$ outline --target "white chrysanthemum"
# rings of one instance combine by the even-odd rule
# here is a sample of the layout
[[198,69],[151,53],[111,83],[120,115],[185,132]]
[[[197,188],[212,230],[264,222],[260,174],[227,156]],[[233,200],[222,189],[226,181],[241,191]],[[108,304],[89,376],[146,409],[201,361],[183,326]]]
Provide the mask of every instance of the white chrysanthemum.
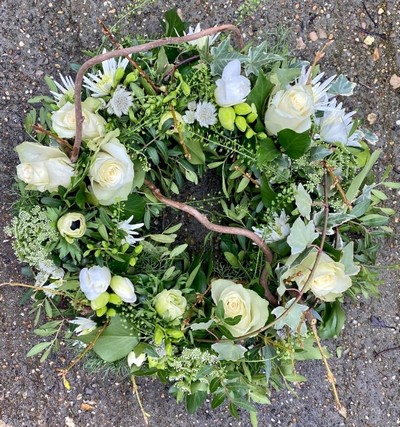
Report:
[[133,246],[138,242],[143,240],[143,238],[140,238],[134,237],[140,234],[135,230],[142,227],[144,225],[143,223],[133,224],[129,223],[133,220],[133,214],[132,216],[127,219],[128,220],[123,221],[118,224],[118,229],[122,230],[126,235],[122,242],[122,244],[127,243],[131,246]]
[[[314,77],[311,81],[313,97],[314,110],[317,111],[325,110],[328,106],[329,98],[332,96],[329,96],[328,91],[330,88],[332,81],[335,79],[336,75],[331,76],[322,83],[320,82],[325,73],[323,72]],[[300,85],[306,85],[308,81],[312,68],[311,66],[306,72],[306,67],[303,67],[300,75],[296,83]]]
[[81,317],[77,317],[77,318],[71,321],[68,322],[72,324],[78,325],[74,332],[79,336],[88,334],[94,330],[96,329],[97,325],[94,321],[88,318]]
[[281,240],[286,237],[290,234],[290,226],[287,221],[289,219],[286,214],[284,210],[282,210],[279,218],[275,212],[273,216],[274,222],[270,225],[266,225],[260,228],[253,227],[253,231],[261,238],[267,243],[272,243]]
[[358,141],[359,137],[359,134],[355,132],[350,137],[349,134],[353,126],[353,120],[350,118],[356,113],[354,112],[347,113],[342,107],[342,102],[337,105],[336,98],[328,104],[329,109],[325,109],[323,117],[319,121],[320,130],[319,131],[320,136],[323,141],[331,143],[336,143],[338,142],[346,146],[361,147]]
[[188,110],[184,113],[186,114],[182,116],[184,122],[188,124],[192,124],[195,122],[196,118],[196,112],[191,110]]
[[61,84],[54,80],[55,85],[56,85],[60,92],[60,93],[52,91],[50,92],[56,100],[58,106],[62,106],[68,101],[72,103],[74,102],[74,96],[75,84],[73,80],[70,76],[64,76],[60,73]]
[[107,105],[107,111],[109,114],[113,114],[119,117],[128,114],[129,109],[133,104],[132,97],[132,93],[128,91],[121,84],[115,90],[112,97]]
[[[129,62],[127,58],[119,58],[117,62],[114,58],[112,58],[101,63],[103,71],[98,71],[98,74],[88,73],[84,78],[84,87],[88,89],[92,92],[92,97],[101,97],[109,95],[113,87],[114,79],[116,71],[120,68],[125,69]],[[103,53],[107,52],[104,49]]]
[[[217,39],[218,38],[220,33],[210,36],[205,36],[195,40],[187,42],[191,45],[197,46],[199,50],[200,49],[203,49],[208,46],[208,47],[212,45]],[[200,23],[198,23],[194,28],[190,26],[187,33],[185,31],[184,33],[185,35],[189,35],[196,34],[202,31]]]
[[195,117],[198,122],[199,122],[200,126],[208,128],[209,126],[214,125],[217,121],[216,113],[216,109],[214,105],[212,103],[204,101],[205,102],[199,102],[196,109],[195,113]]

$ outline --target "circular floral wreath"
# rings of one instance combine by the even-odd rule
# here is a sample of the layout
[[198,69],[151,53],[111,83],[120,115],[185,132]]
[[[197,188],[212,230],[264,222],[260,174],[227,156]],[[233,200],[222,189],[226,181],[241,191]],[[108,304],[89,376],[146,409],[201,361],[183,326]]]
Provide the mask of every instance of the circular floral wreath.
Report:
[[[193,413],[211,395],[212,409],[228,400],[231,413],[236,416],[238,407],[247,410],[256,426],[256,403],[269,404],[270,388],[283,387],[303,379],[295,370],[295,361],[329,357],[319,341],[339,334],[346,320],[341,304],[344,295],[375,294],[378,281],[373,269],[379,238],[391,232],[387,224],[392,210],[381,206],[386,190],[400,185],[387,181],[389,170],[377,181],[371,171],[381,152],[369,149],[376,136],[359,126],[339,100],[352,94],[355,85],[342,75],[325,78],[316,65],[324,54],[319,51],[312,66],[271,48],[266,42],[235,49],[222,31],[240,32],[231,24],[205,30],[185,26],[174,10],[165,16],[165,38],[144,44],[136,40],[124,40],[124,47],[104,28],[117,49],[92,57],[79,70],[75,81],[61,74],[58,81],[46,76],[51,95],[37,96],[29,102],[42,105],[28,114],[25,125],[31,138],[16,147],[20,162],[17,168],[19,194],[15,216],[7,229],[18,257],[32,268],[36,285],[28,285],[37,312],[35,333],[46,339],[33,347],[27,356],[41,355],[42,361],[56,348],[63,330],[66,338],[80,341],[83,350],[61,374],[68,388],[67,372],[85,355],[90,362],[128,367],[131,378],[147,374],[172,383],[171,393]],[[185,212],[211,232],[204,240],[179,238],[180,224],[172,223],[166,206]],[[181,192],[188,195],[205,174],[211,174],[220,191],[201,200],[176,201]],[[37,326],[41,311],[46,313],[49,322]],[[338,408],[344,414],[332,382]]]

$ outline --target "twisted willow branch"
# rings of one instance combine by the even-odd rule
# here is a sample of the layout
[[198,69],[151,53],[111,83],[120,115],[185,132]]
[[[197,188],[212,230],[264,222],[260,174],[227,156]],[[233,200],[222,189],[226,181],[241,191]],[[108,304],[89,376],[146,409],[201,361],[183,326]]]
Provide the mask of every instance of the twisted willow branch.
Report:
[[[192,216],[205,227],[210,230],[218,233],[245,236],[251,240],[261,249],[265,256],[266,261],[268,264],[272,264],[273,256],[271,251],[269,248],[261,238],[253,232],[247,229],[237,227],[223,226],[210,222],[207,217],[194,208],[184,203],[172,200],[163,195],[159,189],[149,180],[145,180],[144,183],[158,200],[166,205],[177,209],[187,213]],[[268,287],[266,279],[266,270],[264,269],[260,281],[264,288],[266,298],[272,305],[277,305],[277,300]]]
[[71,156],[71,161],[76,162],[78,158],[79,154],[82,137],[82,129],[84,118],[82,115],[81,98],[81,94],[83,78],[86,72],[95,65],[112,58],[120,56],[126,56],[135,53],[143,52],[169,44],[174,44],[187,42],[196,40],[203,37],[212,35],[219,32],[226,31],[233,31],[237,36],[240,47],[243,47],[243,42],[240,31],[237,27],[231,24],[226,24],[217,27],[206,29],[197,33],[180,37],[170,37],[164,38],[140,45],[112,51],[110,51],[94,57],[85,62],[78,71],[75,82],[75,113],[76,129],[75,140]]

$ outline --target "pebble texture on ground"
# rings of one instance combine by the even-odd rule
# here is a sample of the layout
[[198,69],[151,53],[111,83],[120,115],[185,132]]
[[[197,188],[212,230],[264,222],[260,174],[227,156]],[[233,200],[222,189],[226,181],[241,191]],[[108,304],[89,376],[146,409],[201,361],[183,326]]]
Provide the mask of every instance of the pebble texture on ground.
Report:
[[[296,55],[310,61],[316,51],[330,38],[336,39],[321,64],[327,74],[343,73],[358,84],[354,96],[344,102],[347,107],[358,111],[357,116],[380,137],[378,145],[383,151],[379,165],[381,171],[388,165],[394,166],[393,179],[399,179],[400,164],[400,4],[394,0],[330,0],[255,0],[251,1],[217,0],[212,1],[189,0],[181,2],[149,1],[143,11],[124,23],[124,32],[132,34],[157,34],[158,19],[165,10],[175,6],[181,9],[186,20],[194,23],[201,22],[203,27],[242,20],[240,27],[246,39],[259,39],[279,26],[288,30],[290,47]],[[11,205],[15,197],[11,189],[17,161],[13,148],[25,139],[22,123],[29,106],[25,101],[34,95],[44,93],[43,76],[47,74],[57,77],[59,72],[67,73],[69,62],[80,62],[84,57],[82,50],[97,47],[101,39],[97,17],[112,25],[127,5],[139,3],[126,0],[45,0],[3,0],[0,4],[0,185],[1,198],[0,213],[0,282],[24,280],[19,274],[20,266],[12,254],[11,245],[3,233],[3,228],[10,220]],[[298,372],[308,378],[308,382],[296,389],[296,395],[284,391],[272,393],[271,406],[260,409],[260,427],[311,427],[394,427],[400,425],[399,386],[400,349],[387,351],[376,357],[376,352],[399,345],[400,301],[399,272],[382,268],[383,285],[380,298],[346,303],[348,318],[342,336],[328,344],[333,354],[341,347],[342,358],[333,357],[330,362],[337,380],[338,390],[343,404],[349,412],[346,420],[337,413],[322,363],[317,361],[302,363]],[[0,427],[119,427],[144,426],[137,402],[127,381],[91,375],[79,368],[70,374],[71,391],[65,390],[54,369],[66,366],[72,357],[65,348],[41,366],[36,358],[26,358],[26,352],[39,341],[32,331],[33,327],[28,307],[18,305],[22,290],[2,287],[0,291]],[[251,426],[247,415],[240,421],[233,419],[224,407],[214,412],[207,406],[191,417],[169,395],[166,387],[155,381],[137,380],[145,410],[151,414],[150,426],[168,427],[191,426]],[[399,262],[399,214],[393,219],[394,237],[385,242],[380,259],[381,266]],[[377,328],[369,320],[371,315],[377,316],[397,329]],[[398,195],[394,191],[392,205],[397,211]],[[244,4],[255,5],[254,10],[239,8]]]

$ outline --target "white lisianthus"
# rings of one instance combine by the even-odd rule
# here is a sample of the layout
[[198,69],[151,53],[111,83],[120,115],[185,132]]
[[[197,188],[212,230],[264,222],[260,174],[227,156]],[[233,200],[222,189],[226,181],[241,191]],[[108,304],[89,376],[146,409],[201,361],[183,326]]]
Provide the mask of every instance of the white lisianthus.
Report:
[[356,112],[345,113],[347,112],[342,107],[342,103],[337,104],[335,99],[328,104],[328,108],[324,112],[324,114],[319,121],[319,133],[322,140],[329,143],[336,143],[338,142],[346,146],[350,146],[361,147],[358,141],[359,135],[356,131],[352,136],[348,136],[353,126],[353,122],[351,118]]
[[80,287],[82,291],[85,295],[88,300],[92,301],[97,298],[107,290],[110,284],[111,280],[111,271],[106,267],[95,266],[88,268],[83,268],[80,272],[79,277],[79,281]]
[[[198,39],[197,40],[189,41],[188,44],[192,45],[197,46],[198,49],[201,50],[210,46],[214,43],[219,36],[220,32],[216,34],[211,36],[205,36]],[[200,23],[198,23],[194,29],[192,26],[189,27],[188,32],[184,32],[184,35],[189,35],[196,34],[202,31]]]
[[282,129],[290,129],[298,133],[305,132],[311,128],[311,117],[314,113],[314,108],[313,95],[311,86],[297,84],[285,90],[280,90],[275,94],[270,102],[265,115],[264,121],[267,132],[271,135],[277,135]]
[[86,230],[86,223],[85,218],[82,214],[75,212],[70,212],[60,217],[57,222],[57,227],[61,235],[71,244],[75,238],[80,238],[85,234]]
[[147,357],[145,353],[142,353],[138,356],[137,357],[134,351],[132,351],[128,354],[127,358],[127,362],[130,368],[133,364],[134,365],[138,367],[142,366],[142,364],[146,361]]
[[154,305],[157,312],[164,320],[169,321],[174,321],[174,320],[182,317],[186,309],[187,301],[180,290],[171,289],[173,290],[164,290],[155,297],[154,301]]
[[[304,291],[310,291],[318,298],[324,301],[332,302],[344,292],[351,287],[352,283],[350,276],[345,273],[345,267],[342,263],[333,261],[327,253],[322,253],[310,282]],[[312,250],[300,263],[290,268],[297,257],[289,257],[289,269],[280,277],[281,285],[286,285],[289,279],[297,284],[298,288],[302,289],[308,279],[310,272],[314,265],[318,251]]]
[[96,329],[97,325],[94,321],[88,318],[80,317],[78,317],[75,319],[68,322],[75,325],[78,325],[74,332],[79,336],[86,335]]
[[[105,135],[105,130],[106,120],[95,112],[103,105],[100,101],[93,98],[87,98],[82,104],[82,114],[84,118],[82,129],[82,139],[85,140],[93,139]],[[70,102],[66,102],[60,109],[52,113],[52,123],[54,130],[60,138],[71,138],[75,137],[76,130],[75,109],[75,105]]]
[[222,74],[222,78],[216,81],[216,88],[214,94],[216,103],[222,107],[228,107],[243,103],[250,92],[251,88],[250,80],[244,76],[241,75],[241,65],[240,60],[236,59],[229,62],[225,67]]
[[57,191],[60,185],[66,188],[70,185],[71,179],[74,173],[74,167],[67,155],[57,148],[43,146],[39,144],[25,141],[17,146],[15,150],[18,154],[21,163],[17,167],[17,177],[27,184],[27,190],[36,190],[41,192],[48,191],[52,192]]
[[113,276],[110,285],[115,294],[119,296],[123,302],[132,303],[136,302],[137,298],[132,282],[127,278],[119,276]]
[[116,133],[109,133],[104,140],[106,142],[100,144],[100,151],[94,155],[93,161],[88,174],[91,182],[89,189],[97,199],[100,204],[105,206],[113,204],[117,202],[126,200],[131,192],[133,183],[134,173],[134,169],[133,164],[126,150],[125,146],[121,144],[117,138],[113,136]]
[[229,280],[221,279],[211,282],[211,293],[213,301],[217,305],[221,300],[224,308],[225,318],[233,318],[240,315],[242,319],[235,325],[231,325],[225,324],[225,326],[234,337],[250,334],[253,332],[256,336],[256,331],[265,325],[269,315],[268,308],[269,302],[261,297],[254,291],[244,288],[241,284],[237,284]]

